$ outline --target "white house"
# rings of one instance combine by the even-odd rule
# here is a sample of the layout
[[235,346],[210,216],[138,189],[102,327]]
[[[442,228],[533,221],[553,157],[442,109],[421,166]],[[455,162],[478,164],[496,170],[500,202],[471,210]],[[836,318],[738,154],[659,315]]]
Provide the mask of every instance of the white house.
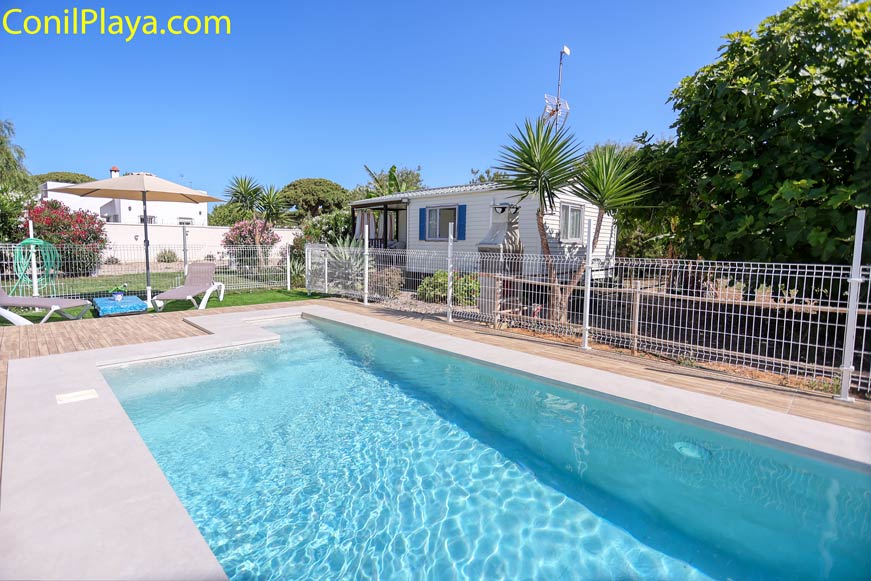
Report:
[[[479,243],[486,239],[493,223],[494,211],[516,211],[519,236],[525,254],[541,254],[541,243],[536,221],[538,200],[530,198],[519,200],[516,192],[500,190],[492,183],[486,183],[409,191],[351,202],[356,225],[367,212],[390,216],[388,228],[374,228],[375,232],[370,232],[370,245],[377,248],[390,247],[418,250],[430,250],[447,251],[448,223],[455,223],[454,252],[477,252]],[[588,218],[595,225],[598,208],[571,194],[560,193],[554,211],[545,215],[545,221],[551,253],[556,256],[583,256],[586,251],[586,231]],[[597,247],[593,251],[593,262],[606,260],[614,256],[616,240],[616,227],[611,216],[605,215]],[[418,270],[411,265],[414,253],[409,253],[408,270]]]
[[[108,223],[143,224],[142,204],[134,201],[92,197],[82,197],[71,194],[49,191],[52,189],[72,184],[58,182],[46,182],[40,185],[40,200],[58,200],[74,210],[83,209],[99,214]],[[149,224],[168,225],[183,225],[206,226],[208,222],[208,203],[193,204],[174,202],[156,202],[148,202]],[[113,166],[110,170],[110,177],[115,178],[120,176],[120,170]]]

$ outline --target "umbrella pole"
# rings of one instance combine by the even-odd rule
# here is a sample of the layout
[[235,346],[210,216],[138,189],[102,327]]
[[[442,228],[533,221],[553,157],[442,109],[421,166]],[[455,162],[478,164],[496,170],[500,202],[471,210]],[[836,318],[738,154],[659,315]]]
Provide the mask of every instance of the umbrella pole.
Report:
[[144,230],[145,265],[146,271],[146,303],[150,309],[152,306],[152,300],[151,277],[149,257],[148,217],[146,199],[146,191],[142,191],[143,216]]

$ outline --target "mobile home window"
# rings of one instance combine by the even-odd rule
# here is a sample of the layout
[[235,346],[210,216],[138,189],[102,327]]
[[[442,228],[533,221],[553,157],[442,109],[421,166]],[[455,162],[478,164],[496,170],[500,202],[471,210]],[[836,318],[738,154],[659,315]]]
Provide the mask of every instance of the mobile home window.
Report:
[[565,204],[561,204],[560,221],[561,221],[560,228],[561,240],[583,242],[583,231],[584,207],[575,205]]
[[441,207],[427,208],[427,217],[426,240],[447,240],[450,224],[454,223],[454,235],[456,238],[457,209],[455,205],[450,207]]

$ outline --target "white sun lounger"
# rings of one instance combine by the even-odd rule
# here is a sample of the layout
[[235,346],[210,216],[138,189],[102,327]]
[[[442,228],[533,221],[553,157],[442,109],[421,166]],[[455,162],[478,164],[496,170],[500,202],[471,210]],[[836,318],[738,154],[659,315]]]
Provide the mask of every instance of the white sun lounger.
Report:
[[[17,326],[33,324],[30,321],[8,310],[10,307],[42,309],[48,311],[40,323],[45,323],[55,312],[69,320],[81,319],[91,306],[90,301],[83,299],[72,299],[52,297],[40,297],[10,296],[0,286],[0,316]],[[76,314],[67,311],[79,307],[84,307]]]
[[[209,262],[194,262],[189,265],[184,284],[176,288],[161,293],[153,298],[154,304],[157,311],[161,311],[164,307],[166,301],[175,300],[190,300],[195,307],[204,311],[211,296],[215,291],[219,291],[219,301],[223,301],[225,288],[223,283],[214,281],[215,265]],[[204,295],[199,305],[194,297]]]

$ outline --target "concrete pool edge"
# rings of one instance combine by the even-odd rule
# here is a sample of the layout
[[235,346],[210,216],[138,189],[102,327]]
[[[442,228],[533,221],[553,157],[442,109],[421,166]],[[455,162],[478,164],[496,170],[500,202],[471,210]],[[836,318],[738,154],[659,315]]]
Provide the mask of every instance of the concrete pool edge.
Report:
[[[580,389],[658,412],[668,412],[718,426],[866,466],[871,465],[871,434],[745,404],[614,374],[327,307],[306,305],[263,311],[251,311],[196,317],[197,326],[210,335],[10,361],[8,380],[4,469],[0,486],[0,578],[224,578],[223,571],[98,369],[102,368],[278,341],[268,325],[308,317],[328,320]],[[94,389],[98,397],[59,406],[55,396]]]

